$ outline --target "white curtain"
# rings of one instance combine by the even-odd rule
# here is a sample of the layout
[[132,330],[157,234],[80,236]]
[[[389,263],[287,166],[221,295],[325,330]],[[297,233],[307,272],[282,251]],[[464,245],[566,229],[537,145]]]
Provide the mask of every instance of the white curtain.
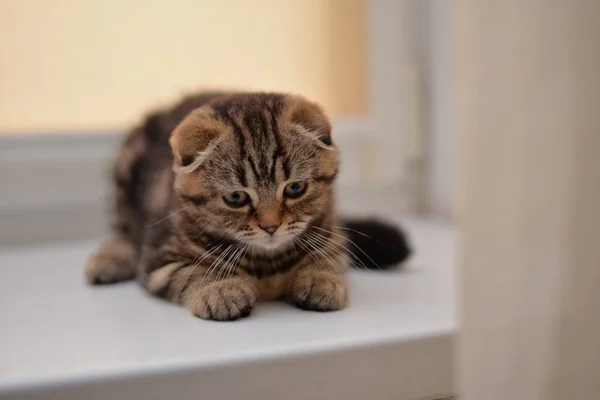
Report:
[[600,399],[600,0],[457,0],[454,9],[456,36],[456,129],[459,147],[458,221],[463,234],[461,244],[461,329],[457,361],[459,398],[466,400],[567,400]]

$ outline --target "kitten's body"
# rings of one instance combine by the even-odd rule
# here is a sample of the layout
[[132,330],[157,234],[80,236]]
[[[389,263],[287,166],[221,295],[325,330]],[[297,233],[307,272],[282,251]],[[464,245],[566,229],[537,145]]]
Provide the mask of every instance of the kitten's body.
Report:
[[[348,302],[348,290],[343,271],[350,265],[346,239],[335,218],[333,184],[338,168],[338,151],[331,142],[329,122],[318,106],[299,97],[279,94],[238,94],[208,93],[187,99],[171,110],[151,115],[142,126],[132,131],[124,141],[114,167],[113,174],[116,186],[115,237],[91,257],[86,268],[86,277],[92,283],[108,283],[137,278],[148,291],[158,296],[183,305],[202,318],[228,320],[247,316],[257,300],[285,299],[301,308],[322,311],[342,309]],[[393,244],[402,246],[391,261],[400,261],[409,254],[403,239],[394,231]]]

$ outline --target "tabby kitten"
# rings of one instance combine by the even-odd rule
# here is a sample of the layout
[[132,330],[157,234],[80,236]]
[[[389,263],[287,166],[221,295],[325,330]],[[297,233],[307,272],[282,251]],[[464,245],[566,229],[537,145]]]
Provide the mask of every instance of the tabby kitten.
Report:
[[[146,290],[157,296],[182,305],[200,318],[224,321],[247,317],[258,300],[284,299],[302,309],[321,311],[340,310],[348,304],[348,286],[344,272],[352,261],[365,265],[365,261],[387,265],[403,260],[409,252],[401,232],[381,224],[339,226],[334,210],[333,184],[338,171],[339,153],[332,141],[329,120],[319,106],[299,96],[271,93],[205,93],[185,100],[170,110],[153,114],[141,126],[129,133],[120,150],[113,172],[116,189],[114,237],[89,258],[85,271],[86,279],[93,284],[104,284],[137,278]],[[358,230],[372,229],[373,243],[365,245],[366,238]],[[377,253],[368,254],[373,244],[383,242],[391,246],[380,247]],[[352,253],[346,250],[354,244],[365,248]],[[354,234],[350,243],[345,235],[347,231]]]

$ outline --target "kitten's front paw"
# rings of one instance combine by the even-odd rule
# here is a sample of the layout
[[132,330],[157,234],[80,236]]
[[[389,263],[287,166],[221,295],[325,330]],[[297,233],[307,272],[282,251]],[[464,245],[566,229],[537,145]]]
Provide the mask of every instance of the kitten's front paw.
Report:
[[289,289],[288,296],[291,303],[304,310],[325,311],[330,311],[339,310],[345,307],[348,301],[348,289],[347,284],[343,276],[324,271],[309,270],[300,272]]
[[253,287],[247,282],[240,278],[235,278],[222,281],[218,281],[210,284],[204,287],[188,301],[188,307],[193,314],[201,318],[220,321],[232,321],[249,316],[256,299],[256,293]]

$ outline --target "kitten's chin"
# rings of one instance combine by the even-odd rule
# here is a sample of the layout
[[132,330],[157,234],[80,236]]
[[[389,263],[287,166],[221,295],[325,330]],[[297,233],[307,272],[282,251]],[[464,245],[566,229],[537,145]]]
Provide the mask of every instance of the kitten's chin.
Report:
[[286,248],[292,244],[292,240],[296,236],[292,234],[287,234],[285,235],[269,237],[264,237],[253,239],[250,243],[254,246],[263,250],[268,251],[272,251]]

